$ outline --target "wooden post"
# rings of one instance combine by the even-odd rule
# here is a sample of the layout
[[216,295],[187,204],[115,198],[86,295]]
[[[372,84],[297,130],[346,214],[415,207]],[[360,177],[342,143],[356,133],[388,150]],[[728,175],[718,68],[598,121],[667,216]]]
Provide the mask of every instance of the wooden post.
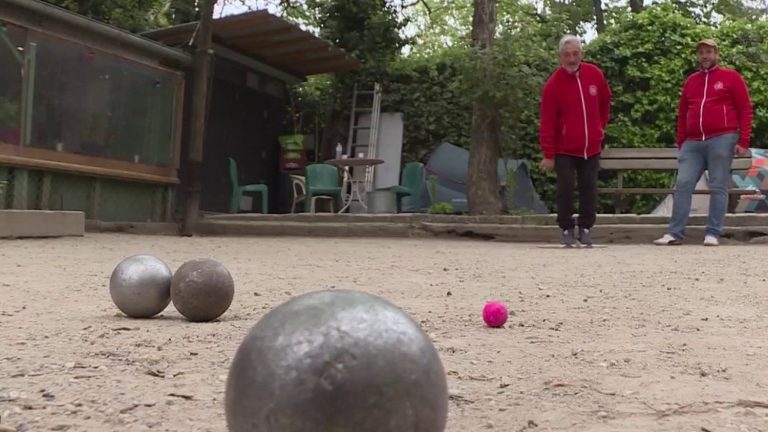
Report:
[[101,180],[98,178],[93,178],[93,182],[91,186],[91,190],[89,200],[89,207],[88,211],[86,215],[89,219],[94,220],[99,220],[100,216],[100,212]]
[[169,186],[165,188],[165,197],[166,195],[165,203],[164,218],[161,222],[172,222],[174,216],[173,214],[174,188]]
[[29,172],[27,169],[22,169],[18,168],[13,170],[12,204],[11,209],[24,210],[28,209],[28,194]]
[[618,171],[618,176],[617,189],[615,199],[615,214],[621,214],[621,209],[622,201],[621,203],[622,194],[620,190],[623,188],[623,171]]
[[52,176],[51,172],[45,171],[43,174],[41,186],[40,190],[39,205],[40,210],[50,210],[50,202],[51,184]]
[[24,60],[22,89],[21,130],[21,144],[24,146],[30,146],[31,141],[33,108],[34,98],[34,85],[35,77],[37,44],[34,41],[27,44]]
[[164,204],[165,187],[161,186],[156,186],[153,191],[152,210],[151,222],[163,222],[164,220],[163,216],[165,207]]
[[183,230],[183,235],[193,235],[198,220],[202,180],[201,175],[202,171],[206,116],[208,101],[208,87],[210,68],[213,12],[215,0],[202,0],[199,2],[200,8],[200,17],[195,42],[196,49],[194,58],[193,75],[193,85],[191,123],[191,139],[187,156],[187,175],[185,211]]

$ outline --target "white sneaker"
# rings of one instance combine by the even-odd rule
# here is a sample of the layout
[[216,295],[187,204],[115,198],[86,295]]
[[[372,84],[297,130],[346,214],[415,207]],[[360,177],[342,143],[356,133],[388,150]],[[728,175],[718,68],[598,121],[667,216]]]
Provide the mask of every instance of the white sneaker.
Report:
[[680,245],[681,241],[678,239],[669,234],[666,234],[660,238],[653,241],[655,245],[665,246],[674,245]]
[[703,242],[704,246],[717,246],[719,245],[719,241],[717,237],[713,235],[706,235]]

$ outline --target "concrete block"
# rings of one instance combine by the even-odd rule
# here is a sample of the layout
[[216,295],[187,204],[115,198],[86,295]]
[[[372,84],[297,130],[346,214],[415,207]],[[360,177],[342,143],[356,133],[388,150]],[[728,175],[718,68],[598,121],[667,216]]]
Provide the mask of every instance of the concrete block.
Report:
[[73,211],[16,210],[0,210],[0,238],[23,238],[77,236],[83,236],[85,232],[85,212]]

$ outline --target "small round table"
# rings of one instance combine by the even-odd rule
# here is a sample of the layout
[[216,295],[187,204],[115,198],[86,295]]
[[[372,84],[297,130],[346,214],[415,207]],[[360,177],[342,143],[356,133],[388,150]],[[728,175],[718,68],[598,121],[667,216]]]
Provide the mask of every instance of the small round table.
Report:
[[[384,160],[376,158],[338,158],[334,159],[326,160],[325,163],[339,167],[343,170],[343,183],[342,190],[346,192],[346,184],[350,183],[351,186],[349,194],[344,193],[345,197],[343,206],[338,213],[344,212],[350,205],[355,195],[362,206],[368,211],[367,203],[360,190],[361,185],[367,191],[368,182],[373,180],[373,167],[384,163]],[[350,167],[366,167],[366,174],[364,180],[354,179],[350,172]]]

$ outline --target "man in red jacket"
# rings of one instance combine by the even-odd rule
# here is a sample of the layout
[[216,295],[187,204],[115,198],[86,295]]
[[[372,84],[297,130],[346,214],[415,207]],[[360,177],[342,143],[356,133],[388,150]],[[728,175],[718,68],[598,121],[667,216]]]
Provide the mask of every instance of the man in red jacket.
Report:
[[679,103],[677,134],[676,142],[679,149],[677,178],[672,211],[667,234],[653,242],[658,245],[676,245],[681,244],[690,211],[692,194],[704,171],[708,171],[708,180],[710,192],[709,212],[704,241],[705,246],[717,246],[727,209],[729,179],[733,155],[745,156],[749,154],[752,117],[752,108],[749,94],[745,81],[737,71],[718,65],[718,47],[714,40],[706,39],[699,42],[696,47],[700,70],[689,75],[683,87]]
[[576,176],[579,192],[578,241],[584,245],[592,245],[590,233],[596,218],[597,188],[597,175],[599,167],[599,158],[610,111],[611,91],[602,71],[594,64],[583,62],[583,54],[580,40],[576,36],[568,35],[560,39],[559,48],[560,67],[554,71],[543,88],[540,110],[540,145],[543,155],[540,167],[547,171],[554,170],[557,178],[557,193],[556,199],[558,211],[557,222],[562,231],[561,243],[569,247],[575,243],[574,230],[576,223],[573,217],[574,180]]

